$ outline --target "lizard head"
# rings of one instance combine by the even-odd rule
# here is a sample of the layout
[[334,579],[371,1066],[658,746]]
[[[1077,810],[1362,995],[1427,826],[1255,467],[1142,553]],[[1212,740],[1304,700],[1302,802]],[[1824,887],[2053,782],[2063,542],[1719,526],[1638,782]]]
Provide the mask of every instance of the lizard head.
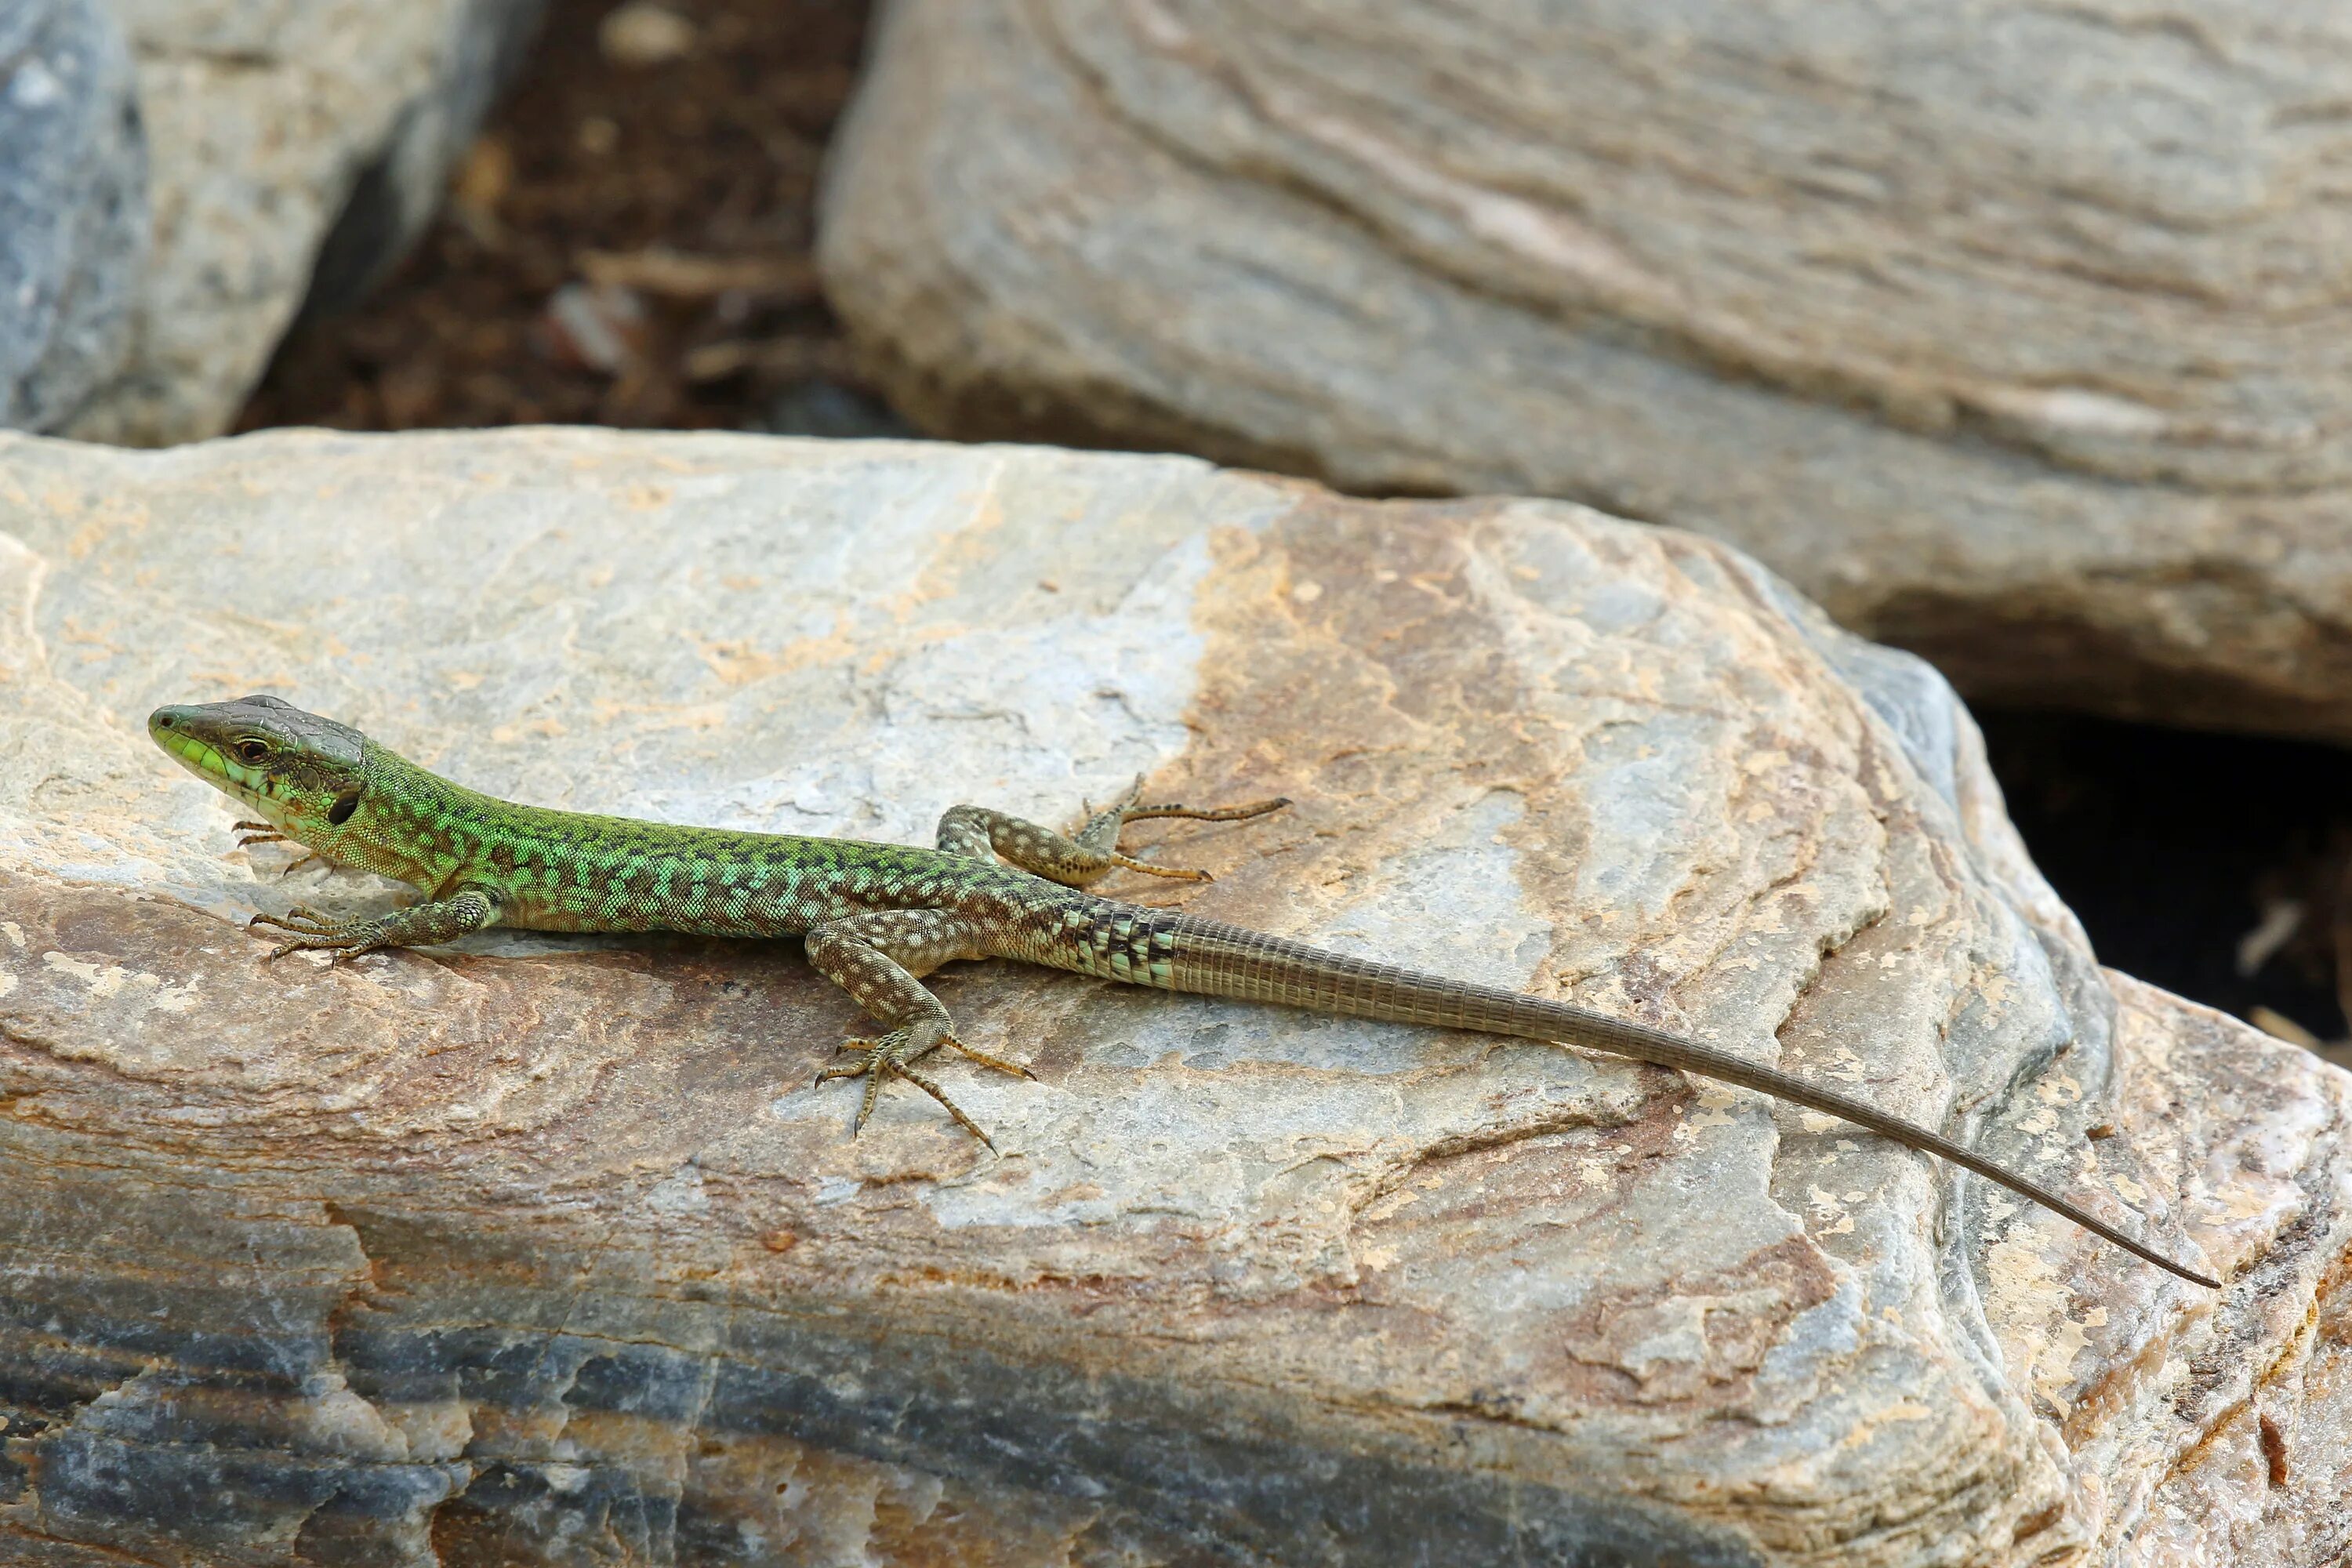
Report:
[[149,717],[150,736],[186,768],[299,841],[314,848],[327,849],[357,810],[368,785],[368,744],[359,731],[303,710],[272,695],[254,695],[226,702],[165,706]]

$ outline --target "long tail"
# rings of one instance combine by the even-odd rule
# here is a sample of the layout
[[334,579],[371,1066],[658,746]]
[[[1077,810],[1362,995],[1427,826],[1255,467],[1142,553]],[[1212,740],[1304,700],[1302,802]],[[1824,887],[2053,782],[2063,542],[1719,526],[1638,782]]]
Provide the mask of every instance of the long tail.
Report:
[[2190,1283],[2219,1289],[2219,1281],[2182,1266],[2077,1206],[1929,1129],[1727,1052],[1640,1025],[1552,1000],[1450,981],[1197,917],[1161,915],[1136,922],[1138,944],[1160,963],[1121,968],[1117,976],[1184,992],[1283,1005],[1319,1012],[1461,1029],[1591,1047],[1756,1090],[1827,1114],[1957,1164],[2068,1218],[2101,1237]]

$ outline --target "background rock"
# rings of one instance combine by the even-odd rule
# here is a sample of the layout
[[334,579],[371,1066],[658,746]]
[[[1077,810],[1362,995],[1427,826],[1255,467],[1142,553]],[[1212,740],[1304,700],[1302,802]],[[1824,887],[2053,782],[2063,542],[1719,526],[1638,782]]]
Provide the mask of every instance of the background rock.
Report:
[[226,430],[306,297],[326,309],[346,301],[396,261],[438,203],[448,164],[466,146],[509,58],[528,37],[542,0],[405,0],[396,6],[343,0],[113,0],[136,50],[139,89],[152,139],[155,247],[129,362],[121,376],[69,428],[84,439],[155,446],[197,439]]
[[93,0],[20,0],[0,10],[0,426],[45,430],[66,419],[121,360],[146,244],[145,154],[128,53],[111,15]]
[[[1365,503],[1188,461],[1001,449],[540,431],[385,440],[291,433],[153,455],[0,441],[0,1027],[1,1531],[30,1552],[320,1563],[1267,1562],[2311,1563],[2347,1542],[2352,1079],[2225,1019],[2102,970],[2007,826],[1966,714],[1917,660],[1853,641],[1727,547],[1548,502]],[[1036,1084],[942,1069],[1006,1152],[992,1159],[910,1095],[850,1140],[848,1091],[808,1088],[853,1014],[787,947],[489,933],[456,950],[263,968],[236,920],[296,900],[366,907],[381,884],[275,880],[284,857],[229,850],[227,802],[169,767],[141,730],[152,703],[262,689],[350,719],[427,764],[516,798],[696,821],[915,839],[959,799],[1061,820],[1142,770],[1170,794],[1298,800],[1264,825],[1168,833],[1155,853],[1219,873],[1192,906],[1230,919],[1617,1008],[1769,1056],[1938,1121],[2216,1268],[2229,1290],[2194,1293],[1979,1184],[1759,1099],[1581,1054],[1147,994],[1000,965],[940,981],[968,1035],[1034,1062]]]
[[1974,695],[2176,722],[2352,739],[2352,381],[2342,358],[2352,23],[2342,12],[2210,0],[2158,19],[2120,4],[2052,8],[2006,0],[1924,9],[1807,0],[1555,6],[1416,0],[1269,9],[1232,0],[898,0],[835,158],[823,244],[829,291],[902,407],[935,432],[1179,447],[1381,491],[1553,493],[1730,538],[1789,576],[1850,627],[1926,652]]

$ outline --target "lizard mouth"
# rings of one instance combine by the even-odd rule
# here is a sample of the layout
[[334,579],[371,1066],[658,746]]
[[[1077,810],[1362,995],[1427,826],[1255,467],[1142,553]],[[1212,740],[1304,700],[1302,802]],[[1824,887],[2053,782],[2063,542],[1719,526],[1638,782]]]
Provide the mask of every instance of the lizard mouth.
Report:
[[149,721],[150,737],[191,773],[257,810],[268,812],[276,806],[267,790],[267,779],[259,771],[240,764],[206,741],[167,718],[168,710],[159,710]]

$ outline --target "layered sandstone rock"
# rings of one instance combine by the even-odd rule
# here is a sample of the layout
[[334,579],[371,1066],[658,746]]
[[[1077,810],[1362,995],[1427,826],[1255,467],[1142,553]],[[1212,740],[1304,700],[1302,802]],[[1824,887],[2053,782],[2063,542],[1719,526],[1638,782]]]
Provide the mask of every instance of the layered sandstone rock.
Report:
[[2337,10],[2204,0],[2159,14],[2109,0],[2056,7],[2014,0],[1904,7],[1843,0],[1696,0],[1535,6],[1496,0],[1374,0],[1271,6],[1238,0],[897,0],[833,164],[823,244],[828,289],[902,407],[939,433],[1168,446],[1317,476],[1367,492],[1551,493],[1733,540],[1790,578],[1850,627],[1926,652],[1972,694],[2200,724],[2352,740],[2352,374],[2344,360],[2352,20]]
[[[0,1543],[42,1563],[1139,1563],[1259,1562],[2312,1563],[2342,1547],[2352,1433],[2352,1077],[2097,965],[2006,824],[1965,711],[1916,660],[1851,639],[1728,547],[1548,501],[1370,504],[1188,461],[1009,449],[530,432],[378,439],[289,433],[152,455],[0,441]],[[298,900],[362,909],[394,890],[230,848],[232,808],[148,745],[150,707],[261,689],[345,719],[451,776],[522,800],[745,827],[914,840],[966,799],[1060,821],[1146,772],[1157,794],[1297,801],[1262,824],[1139,834],[1160,858],[1216,871],[1191,908],[1680,1027],[1944,1124],[2226,1278],[2199,1292],[1935,1163],[1757,1097],[1579,1052],[1157,994],[993,964],[940,977],[966,1037],[1033,1062],[1036,1083],[941,1067],[1001,1158],[902,1092],[853,1141],[851,1089],[809,1082],[857,1018],[788,945],[487,934],[457,949],[263,966],[242,917]]]

